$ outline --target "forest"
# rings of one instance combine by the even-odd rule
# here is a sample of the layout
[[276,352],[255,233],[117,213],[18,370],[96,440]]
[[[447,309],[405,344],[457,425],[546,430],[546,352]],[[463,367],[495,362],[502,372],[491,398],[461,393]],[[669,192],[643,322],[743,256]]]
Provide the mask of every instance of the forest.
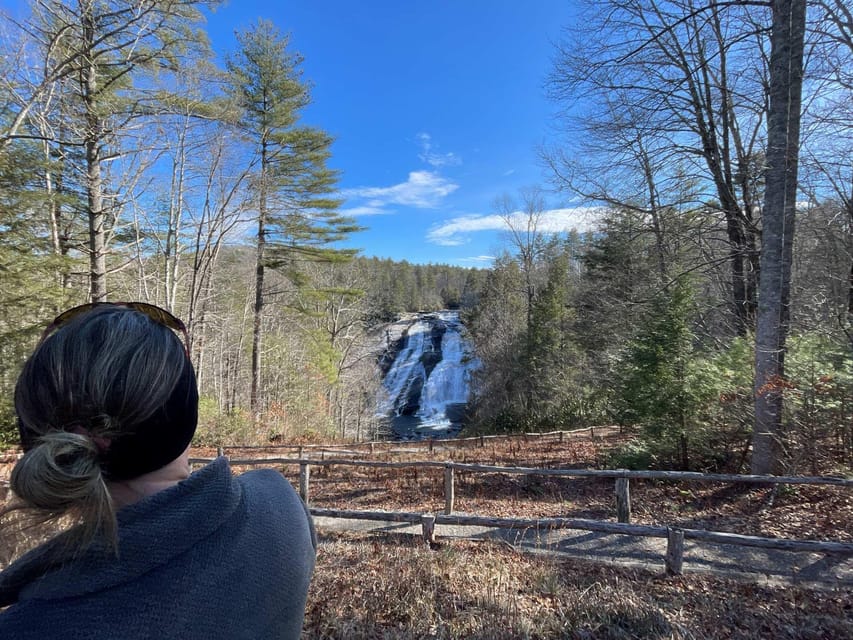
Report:
[[[186,322],[202,395],[199,443],[220,444],[302,438],[374,438],[378,384],[375,348],[382,325],[403,312],[459,308],[481,364],[469,410],[468,430],[493,433],[617,423],[638,437],[606,462],[613,466],[768,472],[849,472],[853,449],[853,15],[845,0],[710,3],[693,0],[585,0],[583,17],[556,44],[546,89],[560,113],[553,138],[541,146],[545,185],[507,194],[492,206],[506,223],[505,245],[489,269],[413,264],[357,255],[358,223],[342,214],[337,172],[329,168],[333,138],[299,119],[312,97],[297,54],[279,27],[263,20],[237,33],[234,52],[219,62],[207,43],[202,18],[216,0],[34,0],[26,21],[0,15],[0,399],[0,438],[15,441],[11,396],[18,370],[51,318],[64,308],[89,301],[145,300],[169,309]],[[551,197],[563,197],[595,213],[596,231],[553,233],[543,221]]]

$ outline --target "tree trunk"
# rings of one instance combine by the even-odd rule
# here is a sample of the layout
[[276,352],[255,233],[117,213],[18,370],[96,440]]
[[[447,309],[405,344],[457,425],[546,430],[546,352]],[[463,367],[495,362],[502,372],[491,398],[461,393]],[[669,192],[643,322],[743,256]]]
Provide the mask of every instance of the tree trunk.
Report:
[[258,228],[257,237],[256,260],[255,299],[253,314],[253,323],[251,377],[250,406],[254,423],[258,422],[260,415],[261,360],[260,355],[262,324],[261,324],[264,295],[263,291],[265,272],[264,258],[266,231],[266,170],[267,166],[266,149],[265,141],[262,145],[261,158],[261,184],[259,196]]
[[[88,209],[88,219],[90,279],[89,297],[92,302],[104,302],[107,296],[106,281],[106,240],[105,219],[103,204],[100,146],[103,135],[103,124],[96,110],[97,92],[97,70],[90,54],[87,59],[83,84],[83,93],[86,112],[84,142],[86,162],[86,185]],[[84,42],[90,52],[94,48],[95,30],[94,17],[89,10],[82,18]]]
[[[64,256],[63,243],[61,237],[61,208],[59,202],[59,194],[61,190],[61,172],[55,179],[51,164],[52,157],[50,146],[46,140],[43,144],[43,150],[46,169],[44,177],[44,187],[47,198],[47,209],[52,248],[54,256],[59,257]],[[61,267],[56,270],[56,282],[59,287],[65,288],[67,284],[67,271]],[[57,315],[60,310],[56,310]],[[55,180],[57,184],[53,185]]]
[[849,316],[853,319],[853,263],[852,261],[848,277],[848,297],[847,311]]
[[177,303],[179,284],[179,277],[181,258],[180,236],[182,229],[187,167],[187,132],[189,124],[189,116],[187,116],[178,138],[176,157],[173,161],[172,178],[170,189],[169,212],[164,251],[164,295],[165,305],[167,309],[174,311]]
[[762,232],[761,273],[756,331],[755,404],[755,419],[751,472],[755,474],[777,473],[781,470],[785,343],[789,324],[790,277],[796,201],[806,4],[806,0],[772,0],[772,20],[766,185]]

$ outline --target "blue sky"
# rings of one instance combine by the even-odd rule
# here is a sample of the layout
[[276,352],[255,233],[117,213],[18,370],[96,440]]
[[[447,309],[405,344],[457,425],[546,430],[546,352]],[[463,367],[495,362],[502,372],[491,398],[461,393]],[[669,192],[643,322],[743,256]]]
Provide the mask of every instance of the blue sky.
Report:
[[[217,10],[207,23],[213,46],[220,53],[234,46],[233,31],[264,17],[290,35],[292,48],[304,55],[303,76],[313,84],[313,104],[305,111],[304,122],[325,129],[336,137],[331,165],[342,171],[341,189],[347,200],[343,208],[369,229],[352,239],[367,255],[466,266],[485,266],[506,240],[492,203],[503,194],[516,195],[519,188],[547,182],[535,148],[551,136],[555,106],[546,99],[544,86],[559,31],[573,19],[570,0],[294,0],[283,2],[240,0]],[[556,195],[548,201],[555,209],[563,204]]]
[[[303,54],[303,77],[313,85],[313,103],[306,109],[302,122],[325,129],[336,138],[331,165],[341,171],[340,189],[346,200],[343,209],[368,229],[354,236],[350,244],[363,250],[364,255],[466,266],[489,266],[491,257],[508,244],[502,221],[494,213],[495,199],[533,185],[547,185],[548,178],[537,156],[537,146],[553,140],[553,114],[557,107],[545,97],[545,83],[560,30],[571,23],[574,13],[572,0],[232,0],[209,15],[207,27],[214,50],[221,56],[235,47],[235,30],[248,28],[260,18],[268,19],[290,37],[291,49]],[[587,228],[561,196],[555,194],[546,200],[552,211],[545,219],[547,229]],[[20,16],[25,0],[0,0],[0,4]]]

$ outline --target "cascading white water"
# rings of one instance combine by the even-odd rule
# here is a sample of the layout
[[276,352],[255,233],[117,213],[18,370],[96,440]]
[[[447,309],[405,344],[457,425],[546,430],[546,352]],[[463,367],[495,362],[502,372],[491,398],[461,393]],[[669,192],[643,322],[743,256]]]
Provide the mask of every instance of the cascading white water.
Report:
[[388,396],[380,405],[379,413],[388,414],[392,412],[399,415],[400,404],[404,402],[412,385],[417,381],[425,379],[425,372],[421,359],[424,349],[425,342],[430,330],[430,325],[422,321],[417,321],[409,327],[405,347],[398,355],[383,381],[383,387]]
[[450,419],[447,412],[449,406],[467,403],[471,370],[471,359],[466,353],[465,347],[458,323],[458,313],[454,317],[447,313],[442,318],[448,325],[442,338],[441,349],[442,358],[432,371],[425,383],[421,394],[420,407],[416,415],[422,420],[423,425],[433,428],[450,427]]
[[403,438],[417,438],[450,435],[458,431],[462,413],[468,398],[472,372],[477,367],[477,360],[471,356],[468,345],[463,336],[458,312],[445,311],[431,314],[424,314],[409,326],[405,345],[393,362],[383,382],[385,396],[380,403],[380,413],[388,417],[396,436]]

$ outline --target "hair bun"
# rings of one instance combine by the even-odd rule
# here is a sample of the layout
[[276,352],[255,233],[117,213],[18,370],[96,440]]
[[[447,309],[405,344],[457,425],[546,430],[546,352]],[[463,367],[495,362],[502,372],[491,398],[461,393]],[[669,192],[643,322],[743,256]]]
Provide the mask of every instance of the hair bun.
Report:
[[92,500],[101,501],[100,494],[106,491],[98,459],[100,451],[93,439],[82,434],[64,431],[49,431],[40,437],[36,445],[24,454],[15,466],[11,475],[11,488],[17,496],[33,507],[50,512],[58,512],[89,504]]

